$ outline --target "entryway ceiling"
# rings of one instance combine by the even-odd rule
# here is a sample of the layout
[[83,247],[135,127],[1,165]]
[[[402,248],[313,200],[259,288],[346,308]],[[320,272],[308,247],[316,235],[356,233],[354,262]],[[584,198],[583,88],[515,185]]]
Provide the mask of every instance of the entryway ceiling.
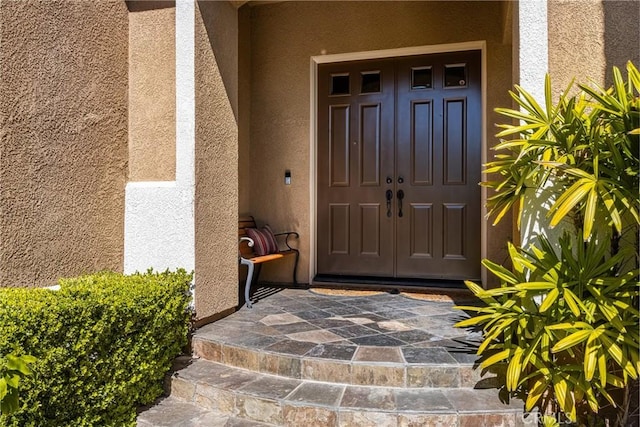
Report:
[[229,1],[234,7],[239,8],[247,4],[252,7],[257,6],[275,3],[280,3],[287,0],[275,0],[270,1],[260,0],[252,1],[254,0],[241,0],[239,1]]

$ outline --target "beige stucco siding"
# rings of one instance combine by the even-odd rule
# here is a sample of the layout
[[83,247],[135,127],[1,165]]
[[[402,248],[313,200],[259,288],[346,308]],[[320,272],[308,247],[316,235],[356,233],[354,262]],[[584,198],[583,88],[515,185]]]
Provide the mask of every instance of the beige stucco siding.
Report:
[[238,87],[239,91],[238,96],[238,139],[239,144],[238,151],[239,163],[238,167],[239,189],[246,189],[246,191],[239,191],[239,212],[242,216],[250,214],[251,206],[250,197],[251,173],[250,143],[251,133],[250,128],[251,106],[251,8],[247,5],[238,9]]
[[129,27],[129,181],[175,181],[176,160],[175,113],[176,106],[175,79],[175,7],[173,2],[134,2],[130,4]]
[[[301,259],[298,280],[306,282],[309,276],[311,211],[310,146],[310,56],[483,40],[487,41],[487,137],[490,146],[494,143],[496,115],[491,110],[497,105],[511,105],[507,92],[511,85],[511,26],[508,8],[501,2],[437,2],[286,2],[252,7],[251,36],[251,184],[249,188],[241,187],[241,192],[250,192],[251,210],[259,220],[268,222],[277,230],[292,229],[300,232]],[[511,233],[511,224],[504,222],[498,227],[491,228],[487,255],[500,261],[505,258],[506,242]],[[264,267],[262,279],[289,282],[290,267],[272,263]],[[292,185],[284,186],[284,170],[292,171]]]
[[124,193],[127,170],[127,79],[128,26],[127,7],[122,0],[92,2],[44,1],[1,1],[0,61],[0,286],[41,286],[54,284],[58,277],[105,269],[122,270]]
[[198,318],[203,319],[234,307],[238,301],[237,221],[238,215],[238,128],[236,116],[238,108],[238,27],[237,10],[227,2],[205,2],[197,2],[195,32],[196,136],[195,244],[196,290],[195,304]]
[[624,70],[625,64],[630,59],[637,65],[640,61],[640,7],[636,1],[596,0],[577,1],[561,0],[553,0],[548,3],[549,52],[549,70],[554,86],[554,95],[564,90],[574,77],[581,83],[592,80],[601,85],[611,85],[611,67],[616,66]]

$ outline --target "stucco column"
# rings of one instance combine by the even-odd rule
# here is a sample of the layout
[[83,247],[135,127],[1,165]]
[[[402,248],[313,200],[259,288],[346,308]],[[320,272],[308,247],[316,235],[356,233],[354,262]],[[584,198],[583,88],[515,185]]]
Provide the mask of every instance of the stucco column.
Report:
[[517,27],[514,32],[514,36],[518,38],[514,42],[514,79],[537,99],[542,99],[544,95],[544,78],[549,69],[548,58],[548,39],[547,0],[520,0],[514,11],[518,16],[513,21]]
[[195,267],[195,221],[194,212],[195,190],[195,130],[194,17],[195,9],[193,0],[177,0],[175,26],[176,46],[176,175],[174,181],[150,182],[129,182],[126,187],[124,267],[125,274],[145,270],[151,267],[157,270],[184,268],[191,272]]
[[[544,99],[544,81],[549,69],[548,56],[548,26],[547,13],[548,9],[547,0],[520,0],[514,11],[515,15],[513,21],[514,28],[513,59],[513,74],[514,82],[531,94],[541,103]],[[542,226],[545,222],[546,209],[540,209],[540,204],[548,199],[547,195],[529,190],[523,210],[523,215],[520,232],[521,246],[526,247],[535,240],[535,235],[542,231]]]

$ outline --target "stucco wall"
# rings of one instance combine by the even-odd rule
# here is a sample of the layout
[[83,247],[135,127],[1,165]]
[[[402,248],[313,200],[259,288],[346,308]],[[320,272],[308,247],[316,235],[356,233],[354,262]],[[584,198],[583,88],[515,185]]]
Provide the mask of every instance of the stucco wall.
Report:
[[[310,238],[310,111],[310,57],[314,55],[364,51],[481,40],[487,40],[488,87],[487,92],[487,130],[489,146],[494,143],[496,115],[492,111],[494,106],[511,105],[507,92],[511,85],[511,25],[508,10],[502,2],[286,2],[252,7],[251,50],[251,182],[249,188],[241,187],[241,192],[250,192],[251,210],[258,219],[270,223],[276,230],[293,229],[300,232],[301,259],[298,280],[307,283],[309,276]],[[511,233],[511,224],[507,221],[491,228],[487,254],[498,262],[505,259],[506,241]],[[289,282],[290,266],[265,265],[261,279]],[[287,169],[292,171],[292,185],[284,186],[284,173]]]
[[103,269],[122,270],[124,189],[127,171],[127,79],[128,29],[127,7],[122,0],[107,0],[95,2],[45,1],[1,1],[0,60],[0,286],[41,286],[53,284],[57,278]]
[[238,171],[238,185],[239,189],[246,189],[246,191],[239,191],[239,211],[240,215],[249,215],[251,210],[250,193],[251,177],[250,140],[251,136],[250,129],[251,105],[251,9],[248,4],[238,9],[238,81],[238,141],[239,145],[238,150],[238,160],[239,164]]
[[592,80],[601,85],[608,85],[612,84],[611,73],[612,66],[616,66],[624,70],[627,61],[632,60],[637,67],[640,63],[640,8],[637,2],[625,0],[584,0],[579,2],[567,0],[553,0],[548,3],[549,49],[549,70],[554,86],[554,93],[556,97],[575,77],[577,82],[583,83]]
[[[551,0],[546,3],[520,2],[521,13],[520,42],[516,47],[523,63],[517,64],[520,71],[519,83],[541,102],[544,97],[544,75],[547,71],[551,75],[553,97],[556,102],[559,96],[575,78],[575,83],[595,83],[602,86],[609,86],[612,82],[612,67],[617,66],[623,70],[628,59],[638,63],[640,56],[640,8],[637,2],[630,1],[594,0],[579,1]],[[564,232],[573,230],[572,222],[566,221],[556,228],[549,228],[547,214],[550,190],[536,192],[529,188],[523,210],[521,244],[525,246],[537,242],[537,234],[543,233],[553,241],[561,237]],[[546,16],[530,12],[546,7]],[[578,91],[575,85],[572,90]],[[537,25],[544,26],[541,30]]]
[[[195,81],[194,53],[195,39],[194,32],[195,6],[192,0],[179,0],[175,2],[161,2],[175,9],[175,23],[165,22],[175,28],[165,30],[175,34],[175,74],[181,78],[175,79],[175,100],[166,100],[175,104],[175,181],[129,181],[125,187],[124,272],[146,271],[149,267],[161,271],[167,269],[184,268],[188,271],[195,270],[195,235],[194,212],[195,184]],[[131,11],[155,9],[159,2],[144,2],[127,3]]]
[[129,29],[129,181],[175,181],[176,160],[175,125],[176,94],[175,89],[175,8],[174,2],[130,2]]
[[228,2],[201,1],[197,3],[195,36],[196,94],[196,171],[195,232],[196,297],[195,304],[198,318],[204,318],[234,307],[238,302],[237,222],[238,214],[238,127],[236,118],[238,107],[238,28],[237,9]]

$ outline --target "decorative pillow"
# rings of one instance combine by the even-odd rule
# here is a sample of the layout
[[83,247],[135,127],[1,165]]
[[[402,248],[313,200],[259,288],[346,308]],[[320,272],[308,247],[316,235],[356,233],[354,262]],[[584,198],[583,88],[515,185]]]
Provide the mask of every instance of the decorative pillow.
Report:
[[253,228],[247,228],[245,229],[247,236],[254,241],[254,252],[257,256],[261,256],[269,254],[278,253],[279,251],[278,245],[275,236],[268,224],[261,229]]

